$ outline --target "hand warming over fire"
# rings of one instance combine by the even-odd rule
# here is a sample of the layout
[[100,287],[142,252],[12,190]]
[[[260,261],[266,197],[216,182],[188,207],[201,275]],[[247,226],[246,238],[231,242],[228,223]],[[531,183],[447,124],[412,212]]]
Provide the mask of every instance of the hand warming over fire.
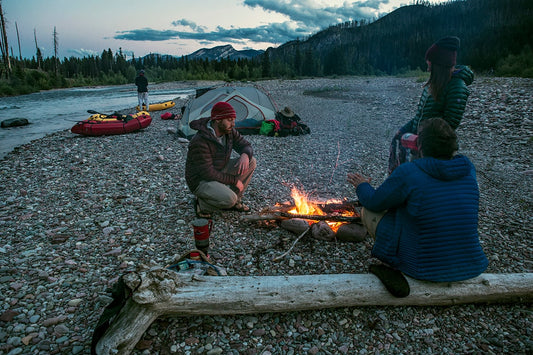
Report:
[[347,176],[347,181],[351,184],[352,184],[356,189],[358,185],[365,182],[370,183],[371,179],[372,178],[367,178],[358,173],[348,173]]
[[249,168],[249,157],[247,154],[243,153],[244,154],[241,154],[235,166],[235,167],[237,170],[237,174],[240,175],[244,174]]

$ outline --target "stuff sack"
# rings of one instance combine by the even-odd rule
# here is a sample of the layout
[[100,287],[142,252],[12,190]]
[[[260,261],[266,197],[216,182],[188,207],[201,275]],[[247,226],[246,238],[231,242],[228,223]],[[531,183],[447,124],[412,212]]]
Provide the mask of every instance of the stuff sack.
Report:
[[185,273],[197,275],[222,276],[228,276],[225,268],[214,264],[210,257],[198,249],[195,249],[182,255],[169,266],[166,268],[180,273]]

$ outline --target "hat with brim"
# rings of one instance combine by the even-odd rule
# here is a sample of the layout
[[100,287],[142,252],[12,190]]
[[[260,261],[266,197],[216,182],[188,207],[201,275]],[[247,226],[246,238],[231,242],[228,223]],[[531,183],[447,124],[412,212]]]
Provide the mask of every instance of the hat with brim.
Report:
[[288,118],[294,117],[295,114],[294,113],[289,107],[285,107],[280,113],[284,116]]

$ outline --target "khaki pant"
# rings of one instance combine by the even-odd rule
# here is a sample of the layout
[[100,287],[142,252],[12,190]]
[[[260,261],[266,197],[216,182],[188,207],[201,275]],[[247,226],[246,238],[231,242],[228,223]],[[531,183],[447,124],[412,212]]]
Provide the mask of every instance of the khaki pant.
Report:
[[[257,164],[255,158],[252,158],[249,163],[249,169],[243,174],[239,176],[239,180],[243,183],[243,191],[236,193],[234,188],[216,181],[201,181],[194,193],[198,200],[200,211],[208,213],[220,209],[228,209],[232,207],[237,203],[241,201],[242,196],[250,181]],[[230,160],[223,170],[223,172],[237,175],[234,167],[238,159],[230,159]]]
[[374,239],[376,238],[376,232],[377,226],[382,218],[386,213],[387,211],[378,212],[374,212],[367,209],[363,207],[361,210],[361,220],[363,224],[367,230],[369,235]]

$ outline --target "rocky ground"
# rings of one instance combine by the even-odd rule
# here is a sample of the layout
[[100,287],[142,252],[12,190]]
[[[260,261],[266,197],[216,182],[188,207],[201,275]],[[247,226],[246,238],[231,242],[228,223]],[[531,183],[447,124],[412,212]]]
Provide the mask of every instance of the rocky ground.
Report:
[[[0,354],[90,354],[91,334],[102,311],[111,299],[107,291],[121,274],[139,264],[153,262],[162,265],[193,247],[191,220],[195,219],[183,174],[187,146],[173,134],[178,122],[159,119],[160,112],[154,112],[152,125],[141,132],[119,136],[82,137],[65,130],[17,148],[0,162],[0,291],[2,298],[0,313]],[[504,305],[462,305],[446,307],[358,307],[275,314],[170,318],[155,321],[138,344],[134,354],[270,354],[463,353],[531,353],[533,349],[533,317],[530,304],[517,303]],[[377,186],[385,177],[389,142],[396,130],[414,114],[422,83],[412,78],[381,78],[275,80],[258,83],[270,93],[280,108],[290,106],[312,129],[311,135],[286,138],[250,136],[259,165],[244,200],[256,212],[280,202],[290,201],[291,186],[296,186],[318,199],[355,197],[354,189],[346,183],[346,172],[358,170],[371,177]],[[487,273],[532,273],[533,197],[533,79],[479,77],[474,82],[465,117],[458,131],[461,153],[468,155],[477,167],[481,194],[479,231],[482,245],[490,261]],[[289,249],[296,236],[274,224],[244,224],[237,212],[223,212],[215,216],[211,253],[230,275],[273,275],[366,273],[373,260],[370,256],[371,240],[355,243],[326,242],[304,237],[281,263],[271,260]],[[173,87],[210,86],[210,82],[165,84]],[[171,111],[178,113],[183,100]]]

